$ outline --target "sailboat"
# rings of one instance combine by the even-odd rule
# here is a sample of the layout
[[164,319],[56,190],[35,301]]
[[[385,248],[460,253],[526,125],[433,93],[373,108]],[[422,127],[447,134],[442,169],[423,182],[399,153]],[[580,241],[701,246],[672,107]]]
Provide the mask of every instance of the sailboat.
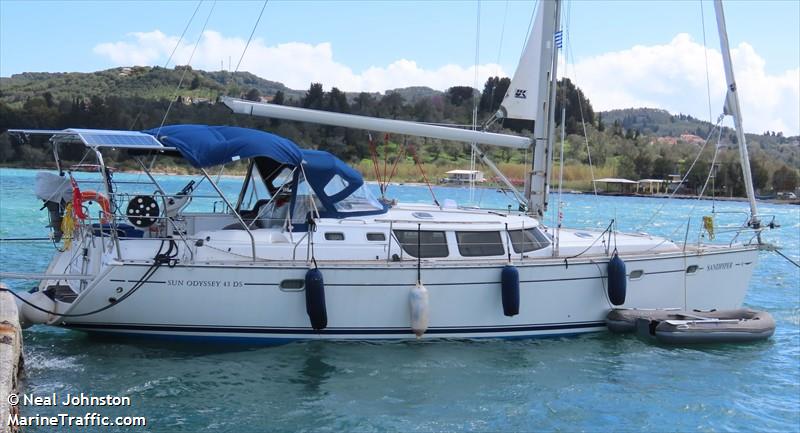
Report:
[[[605,231],[547,227],[543,219],[548,207],[555,129],[554,121],[560,1],[541,1],[523,57],[496,118],[534,119],[533,137],[527,137],[320,111],[226,98],[222,101],[237,115],[259,116],[496,146],[533,149],[533,162],[519,210],[502,212],[448,205],[391,203],[374,198],[359,173],[328,152],[302,149],[290,140],[265,132],[227,126],[171,125],[140,132],[79,129],[11,131],[22,137],[38,134],[50,136],[59,173],[39,175],[36,192],[49,208],[55,236],[65,242],[42,275],[4,273],[2,277],[39,279],[38,288],[17,294],[24,323],[40,323],[88,332],[174,338],[244,340],[260,343],[279,343],[296,340],[386,340],[452,338],[515,338],[565,335],[605,330],[604,317],[614,308],[732,309],[741,306],[759,257],[761,224],[755,201],[720,0],[715,2],[729,89],[725,112],[734,116],[750,211],[741,242],[688,244],[642,233],[620,233],[612,223]],[[214,189],[225,209],[201,213],[187,211],[187,204],[198,198],[194,181],[178,192],[166,191],[142,161],[147,192],[131,193],[113,179],[103,158],[111,148],[157,158],[182,158]],[[82,145],[96,158],[97,169],[94,183],[75,177],[59,158],[59,148],[67,143]],[[249,166],[236,201],[229,200],[207,168],[244,160]],[[84,204],[95,200],[102,208],[93,215]],[[495,167],[480,151],[487,165]]]

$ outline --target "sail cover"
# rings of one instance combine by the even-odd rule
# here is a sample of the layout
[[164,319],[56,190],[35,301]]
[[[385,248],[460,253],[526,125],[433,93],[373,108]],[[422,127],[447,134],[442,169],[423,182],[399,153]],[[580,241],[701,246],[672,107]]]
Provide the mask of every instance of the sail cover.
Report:
[[542,98],[546,98],[546,86],[540,86],[549,78],[541,72],[551,68],[542,68],[542,62],[550,64],[552,58],[555,8],[553,1],[539,0],[534,22],[530,35],[513,77],[500,108],[504,118],[535,120]]

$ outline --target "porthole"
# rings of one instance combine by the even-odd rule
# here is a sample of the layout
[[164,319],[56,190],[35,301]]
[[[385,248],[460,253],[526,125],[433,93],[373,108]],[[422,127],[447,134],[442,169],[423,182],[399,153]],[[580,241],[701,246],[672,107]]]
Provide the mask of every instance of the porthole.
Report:
[[300,279],[289,279],[281,281],[279,288],[283,291],[299,291],[303,290],[304,286],[304,280]]
[[345,238],[344,234],[340,232],[326,232],[325,235],[325,239],[331,241],[343,241]]
[[386,239],[385,234],[383,233],[367,233],[367,240],[370,241],[385,241]]

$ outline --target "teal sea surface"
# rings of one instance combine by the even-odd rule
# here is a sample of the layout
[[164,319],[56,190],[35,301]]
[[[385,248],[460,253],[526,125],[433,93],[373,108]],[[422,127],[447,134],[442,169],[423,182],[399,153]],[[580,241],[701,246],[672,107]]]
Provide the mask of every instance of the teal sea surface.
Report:
[[[764,251],[750,284],[745,306],[770,311],[778,323],[775,335],[767,341],[743,345],[716,345],[682,348],[655,345],[630,336],[616,336],[606,332],[554,339],[368,343],[311,342],[269,347],[252,347],[96,338],[74,331],[37,325],[24,331],[25,357],[24,392],[40,396],[78,394],[125,396],[131,399],[130,407],[22,407],[23,415],[43,415],[99,413],[105,416],[147,416],[147,427],[84,427],[68,431],[236,432],[263,431],[397,431],[410,432],[459,431],[800,431],[800,270],[776,254]],[[741,224],[749,208],[745,202],[683,200],[563,194],[565,226],[604,229],[614,217],[623,231],[639,230],[676,239],[698,239],[701,217],[716,208],[718,225]],[[0,238],[47,236],[47,215],[33,191],[35,170],[0,169]],[[55,249],[49,242],[0,242],[0,270],[43,273]],[[760,213],[774,215],[781,228],[764,233],[764,239],[783,248],[784,255],[800,261],[800,206],[760,203]],[[467,188],[433,187],[438,199],[504,209],[511,203],[508,196],[492,189],[477,189],[471,197]],[[427,187],[391,185],[387,195],[406,202],[432,202]],[[159,176],[166,190],[177,192],[191,176]],[[221,178],[225,193],[236,194],[239,179]],[[32,282],[9,280],[5,282],[17,291],[32,287]],[[198,199],[192,206],[209,211],[215,203]],[[143,175],[119,173],[116,179],[141,180]],[[27,427],[24,432],[50,432],[52,427]],[[687,232],[686,220],[692,214],[692,224]]]

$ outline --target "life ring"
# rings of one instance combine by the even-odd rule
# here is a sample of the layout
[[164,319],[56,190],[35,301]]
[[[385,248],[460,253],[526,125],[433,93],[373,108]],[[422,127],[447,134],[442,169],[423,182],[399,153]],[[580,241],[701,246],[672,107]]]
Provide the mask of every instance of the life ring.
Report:
[[102,209],[101,220],[102,223],[109,223],[112,215],[110,203],[109,199],[101,193],[90,190],[81,192],[73,178],[72,182],[73,190],[73,210],[77,219],[86,220],[88,217],[83,209],[82,202],[85,201],[94,201],[98,203]]

